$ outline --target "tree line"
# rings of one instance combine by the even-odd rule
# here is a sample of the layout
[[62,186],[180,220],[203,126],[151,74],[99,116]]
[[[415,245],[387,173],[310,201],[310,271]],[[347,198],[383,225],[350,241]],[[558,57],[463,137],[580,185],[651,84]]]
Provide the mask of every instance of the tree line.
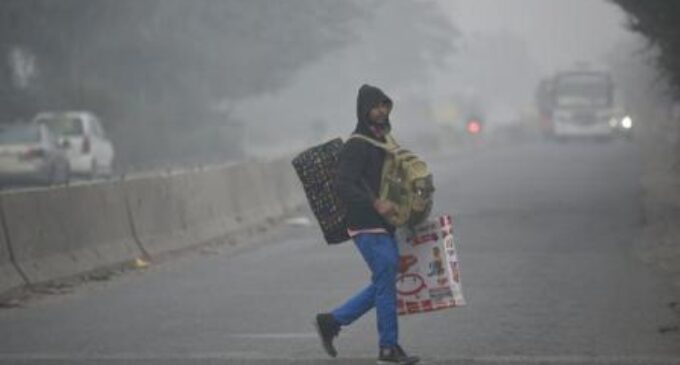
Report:
[[680,2],[672,0],[610,0],[614,3],[619,5],[629,16],[628,27],[633,31],[642,35],[649,41],[651,46],[658,48],[657,65],[662,74],[668,78],[673,95],[676,99],[680,99]]
[[[36,111],[47,109],[89,109],[103,115],[105,126],[120,138],[117,144],[131,151],[163,129],[171,136],[196,129],[214,117],[214,106],[226,100],[237,100],[279,90],[288,84],[298,71],[332,51],[348,45],[370,32],[376,12],[386,8],[399,9],[407,21],[397,27],[407,29],[414,24],[422,25],[409,32],[409,42],[401,56],[411,55],[414,63],[404,64],[394,74],[424,67],[423,62],[434,63],[452,49],[445,33],[451,29],[445,17],[438,14],[432,1],[387,0],[89,0],[2,0],[0,4],[0,108],[3,114],[2,123],[29,116]],[[154,148],[159,156],[171,151],[178,143],[179,137],[168,138]],[[427,58],[415,56],[427,53]],[[412,46],[415,52],[405,51]]]

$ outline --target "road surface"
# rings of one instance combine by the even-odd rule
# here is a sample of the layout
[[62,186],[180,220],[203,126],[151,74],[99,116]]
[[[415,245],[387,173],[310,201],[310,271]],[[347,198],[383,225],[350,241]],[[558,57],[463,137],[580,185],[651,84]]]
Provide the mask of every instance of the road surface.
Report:
[[[633,259],[631,252],[642,223],[639,154],[634,144],[616,140],[610,143],[571,142],[562,144],[534,143],[431,157],[437,190],[435,211],[453,214],[459,242],[463,285],[468,307],[400,318],[401,342],[406,349],[423,357],[430,364],[680,364],[680,333],[672,330],[680,320],[669,304],[680,300],[668,279]],[[374,311],[341,332],[337,344],[339,359],[331,360],[324,355],[310,323],[316,312],[331,309],[365,284],[370,274],[351,243],[327,248],[314,226],[284,225],[253,239],[247,246],[210,248],[105,281],[80,286],[63,295],[52,295],[29,301],[20,308],[0,310],[0,364],[373,364],[377,356]]]

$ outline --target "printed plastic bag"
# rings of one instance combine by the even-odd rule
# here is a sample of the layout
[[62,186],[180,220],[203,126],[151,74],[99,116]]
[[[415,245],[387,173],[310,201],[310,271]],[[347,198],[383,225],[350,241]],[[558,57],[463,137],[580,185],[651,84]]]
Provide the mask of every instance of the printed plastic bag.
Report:
[[398,313],[401,315],[426,312],[448,308],[463,306],[466,304],[462,291],[460,278],[459,259],[453,232],[453,222],[451,217],[446,214],[437,218],[428,220],[412,229],[408,228],[399,229],[396,236],[400,253],[400,268],[397,277],[397,297]]

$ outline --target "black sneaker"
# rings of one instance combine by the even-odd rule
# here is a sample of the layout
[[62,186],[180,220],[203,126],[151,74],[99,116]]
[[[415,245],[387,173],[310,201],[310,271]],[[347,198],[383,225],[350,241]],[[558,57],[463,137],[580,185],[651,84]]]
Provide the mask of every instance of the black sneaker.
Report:
[[416,356],[408,356],[398,344],[395,348],[381,348],[380,350],[379,357],[377,363],[379,365],[392,365],[396,364],[401,365],[412,365],[418,363],[420,360],[420,358]]
[[314,324],[318,334],[322,342],[322,345],[327,354],[332,357],[337,357],[337,352],[333,344],[334,337],[338,335],[340,331],[340,325],[336,321],[331,314],[324,313],[320,314],[317,314]]

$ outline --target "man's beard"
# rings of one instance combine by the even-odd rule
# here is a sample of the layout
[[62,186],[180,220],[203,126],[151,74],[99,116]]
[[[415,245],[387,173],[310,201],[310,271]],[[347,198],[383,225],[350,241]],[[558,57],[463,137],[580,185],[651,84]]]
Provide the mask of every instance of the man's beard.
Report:
[[388,124],[388,120],[387,118],[383,118],[376,121],[371,121],[369,122],[371,125],[376,126],[381,128],[387,125]]
[[373,133],[377,135],[378,136],[382,136],[390,132],[390,128],[388,119],[386,119],[379,121],[375,122],[371,122],[370,121],[369,126]]

